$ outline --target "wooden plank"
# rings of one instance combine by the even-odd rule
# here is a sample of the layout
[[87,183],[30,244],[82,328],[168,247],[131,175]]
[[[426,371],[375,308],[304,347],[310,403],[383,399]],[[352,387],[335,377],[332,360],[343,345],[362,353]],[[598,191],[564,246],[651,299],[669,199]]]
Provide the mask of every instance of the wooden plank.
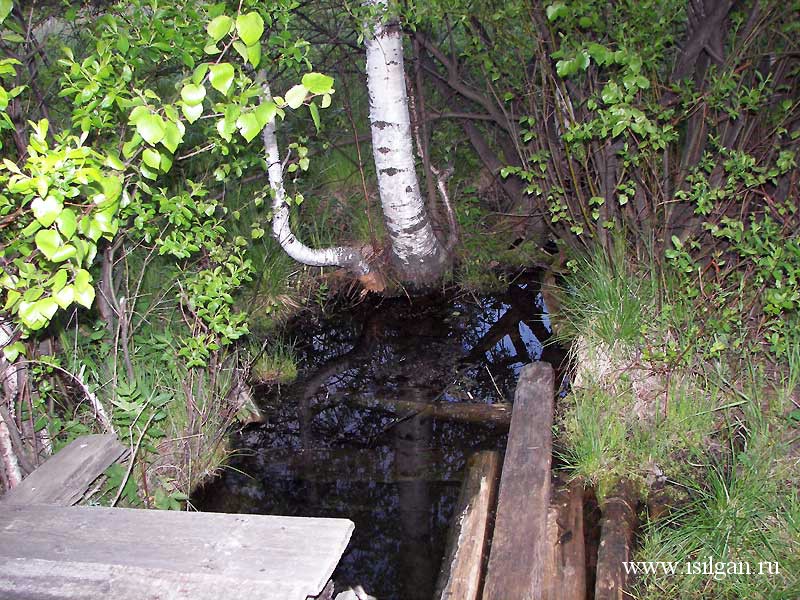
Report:
[[322,591],[346,547],[354,527],[350,520],[83,507],[72,507],[4,505],[0,514],[0,598],[114,598],[120,600],[138,600],[147,598],[303,600]]
[[443,600],[477,600],[483,575],[483,569],[489,538],[489,520],[495,505],[500,468],[500,454],[496,451],[484,451],[475,454],[469,459],[464,480],[456,507],[456,516],[450,529],[447,549],[436,587],[435,598]]
[[31,473],[18,485],[12,489],[0,499],[0,503],[9,504],[47,504],[69,506],[79,501],[94,480],[128,451],[113,434],[86,435],[76,439],[54,455]]
[[543,591],[544,563],[547,551],[547,518],[550,496],[554,378],[552,367],[544,363],[535,363],[522,368],[515,394],[512,417],[500,485],[497,514],[483,595],[483,600],[531,600],[541,598]]
[[625,591],[627,583],[627,573],[624,568],[625,563],[631,560],[634,530],[638,521],[636,508],[637,496],[635,489],[629,482],[620,481],[602,503],[601,539],[598,551],[595,592],[595,600],[622,600],[630,597]]
[[582,483],[578,480],[566,485],[562,480],[553,480],[554,489],[548,514],[548,546],[549,551],[545,566],[549,571],[545,573],[543,596],[544,600],[586,600],[586,563],[583,520],[583,499],[584,491]]

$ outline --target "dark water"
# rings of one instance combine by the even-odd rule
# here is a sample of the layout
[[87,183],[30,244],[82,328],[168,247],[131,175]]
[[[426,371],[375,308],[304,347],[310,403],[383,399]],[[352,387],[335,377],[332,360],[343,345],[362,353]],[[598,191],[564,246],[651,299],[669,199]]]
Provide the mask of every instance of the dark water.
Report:
[[431,599],[466,458],[477,450],[503,447],[506,431],[500,426],[421,417],[408,403],[510,403],[520,366],[535,359],[559,364],[564,355],[554,346],[543,347],[549,328],[535,276],[520,276],[503,294],[478,296],[462,294],[415,298],[413,304],[406,298],[371,300],[324,318],[300,321],[291,329],[303,370],[297,382],[260,398],[267,421],[236,434],[232,444],[236,451],[229,469],[192,499],[197,509],[209,511],[349,518],[356,523],[352,540],[334,575],[338,588],[359,584],[381,600]]

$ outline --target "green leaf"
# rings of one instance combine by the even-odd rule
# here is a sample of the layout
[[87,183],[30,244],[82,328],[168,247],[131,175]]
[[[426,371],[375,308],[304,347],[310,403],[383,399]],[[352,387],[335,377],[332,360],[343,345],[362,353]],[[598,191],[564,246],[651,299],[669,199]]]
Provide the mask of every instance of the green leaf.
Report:
[[320,73],[312,72],[304,75],[301,81],[302,85],[312,94],[320,94],[331,93],[333,90],[333,85],[334,81],[332,77]]
[[255,12],[251,12],[246,14],[238,16],[236,20],[236,29],[239,36],[246,45],[250,46],[259,41],[264,31],[264,22],[261,16]]
[[54,293],[58,291],[63,288],[66,284],[68,277],[68,272],[65,268],[60,268],[52,278],[48,280],[47,284],[51,289]]
[[314,123],[317,131],[319,131],[321,126],[320,123],[319,110],[315,102],[311,102],[309,105],[309,109]]
[[189,123],[194,123],[198,119],[199,119],[203,112],[203,105],[201,104],[194,106],[190,106],[184,103],[181,106],[183,114]]
[[47,324],[47,320],[40,313],[36,306],[36,302],[22,301],[19,306],[17,314],[24,325],[31,330],[36,330],[40,329]]
[[77,228],[77,219],[74,211],[70,208],[66,208],[61,211],[56,220],[56,224],[66,240],[68,240],[72,238]]
[[247,142],[251,141],[259,134],[263,127],[263,125],[257,116],[254,112],[249,112],[241,115],[237,120],[236,125],[240,132]]
[[323,109],[328,108],[331,104],[331,95],[329,94],[324,94],[321,103],[321,108]]
[[145,164],[150,167],[156,170],[159,170],[161,161],[161,156],[159,152],[152,149],[148,148],[144,150],[142,157]]
[[137,131],[145,141],[152,145],[156,144],[163,139],[165,132],[165,126],[164,121],[161,116],[154,114],[149,114],[138,119],[136,126]]
[[77,251],[74,245],[69,244],[65,244],[58,249],[49,259],[53,262],[62,262],[67,260],[71,258],[76,255]]
[[226,95],[232,84],[234,76],[234,69],[232,65],[228,63],[222,63],[209,66],[209,78],[213,88]]
[[26,350],[26,349],[24,344],[20,341],[17,341],[12,344],[8,345],[3,348],[3,353],[5,358],[8,362],[13,363],[21,353],[23,356]]
[[562,3],[554,3],[546,8],[546,13],[547,19],[551,22],[563,16],[566,16],[569,12],[566,6]]
[[247,46],[240,40],[238,40],[233,43],[233,47],[236,52],[241,56],[243,60],[248,61]]
[[206,95],[206,91],[205,86],[193,84],[186,84],[182,89],[180,95],[185,103],[190,106],[201,104]]
[[295,109],[302,105],[307,94],[307,88],[302,84],[298,84],[288,90],[285,96],[286,103],[290,108]]
[[162,145],[171,152],[174,153],[182,142],[185,129],[181,122],[177,122],[167,121],[165,127],[165,133],[164,137],[161,141]]
[[209,36],[216,42],[220,40],[232,30],[233,21],[231,17],[224,15],[220,15],[209,22],[206,29]]
[[90,273],[84,269],[80,269],[76,274],[74,283],[75,297],[75,301],[87,308],[90,308],[95,296],[95,291],[92,285],[92,277]]
[[277,107],[273,101],[263,101],[255,108],[255,114],[258,119],[259,123],[262,127],[269,123],[277,113]]
[[0,0],[0,24],[4,21],[10,13],[13,7],[13,0]]
[[37,247],[49,261],[57,253],[63,242],[58,232],[52,229],[44,229],[37,232],[34,239]]
[[260,42],[247,47],[247,57],[249,61],[253,67],[257,67],[260,63],[262,51]]
[[75,298],[75,293],[74,286],[68,285],[59,290],[53,294],[53,297],[60,307],[65,309],[73,303]]
[[48,227],[56,221],[63,208],[63,203],[50,194],[45,198],[37,197],[32,201],[31,206],[34,216],[43,227]]
[[104,165],[114,170],[123,171],[125,168],[124,164],[117,156],[109,154],[104,161]]

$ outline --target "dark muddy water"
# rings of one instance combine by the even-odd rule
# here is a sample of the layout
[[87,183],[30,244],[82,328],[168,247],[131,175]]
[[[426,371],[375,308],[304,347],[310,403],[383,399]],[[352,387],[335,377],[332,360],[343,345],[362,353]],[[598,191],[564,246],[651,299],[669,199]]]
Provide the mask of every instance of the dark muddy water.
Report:
[[554,346],[544,344],[550,331],[535,275],[517,277],[503,294],[485,295],[457,294],[415,298],[413,304],[406,298],[372,300],[320,319],[299,321],[288,333],[296,342],[302,370],[297,382],[260,398],[267,422],[249,427],[233,436],[235,454],[228,469],[191,500],[198,509],[207,511],[349,518],[356,523],[352,540],[334,575],[338,587],[359,584],[381,600],[431,599],[466,459],[475,450],[503,447],[506,431],[502,426],[422,417],[412,408],[421,403],[511,403],[517,374],[524,363],[544,359],[558,366],[564,354]]

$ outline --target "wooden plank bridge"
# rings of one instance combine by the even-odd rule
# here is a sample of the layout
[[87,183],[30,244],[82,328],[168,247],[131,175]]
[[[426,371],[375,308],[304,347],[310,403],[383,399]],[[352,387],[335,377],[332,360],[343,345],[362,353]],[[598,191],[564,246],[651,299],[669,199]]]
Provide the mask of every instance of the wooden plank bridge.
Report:
[[[334,598],[330,578],[350,539],[354,526],[350,520],[145,510],[72,506],[105,468],[125,455],[125,448],[111,435],[83,437],[58,453],[0,500],[0,599],[92,599],[97,598],[171,600],[192,599],[305,600]],[[554,377],[551,366],[541,362],[522,368],[514,400],[505,458],[493,450],[475,454],[468,463],[436,590],[436,600],[582,600],[588,593],[583,537],[583,486],[553,484],[551,468]],[[597,581],[614,593],[599,593],[598,598],[622,598],[623,580],[597,571]],[[335,597],[339,600],[359,597],[351,591]]]
[[80,437],[33,472],[0,500],[0,597],[4,600],[80,600],[107,598],[118,600],[239,600],[304,600],[317,597],[331,598],[332,586],[326,586],[349,540],[355,525],[347,519],[308,518],[72,506],[103,471],[127,452],[112,434]]

